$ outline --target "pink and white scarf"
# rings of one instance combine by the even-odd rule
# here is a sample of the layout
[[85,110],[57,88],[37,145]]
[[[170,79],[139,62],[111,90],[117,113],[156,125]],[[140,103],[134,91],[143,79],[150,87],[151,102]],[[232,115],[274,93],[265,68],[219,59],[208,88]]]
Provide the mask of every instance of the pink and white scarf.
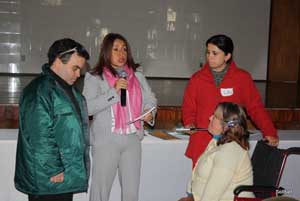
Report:
[[[132,68],[130,68],[126,65],[124,69],[128,75],[126,79],[127,79],[128,83],[127,90],[129,95],[127,96],[126,101],[130,103],[125,105],[127,106],[122,107],[120,101],[113,105],[112,105],[114,117],[115,119],[115,127],[113,128],[114,132],[124,134],[126,134],[126,132],[131,127],[127,123],[131,121],[135,118],[139,116],[141,114],[142,100],[142,95],[140,85],[138,80]],[[110,87],[114,87],[115,82],[119,79],[119,77],[115,77],[109,70],[106,66],[104,69],[103,73]],[[138,122],[134,122],[134,126],[138,129],[142,128],[141,127],[141,121],[136,121]],[[129,111],[131,115],[132,113],[132,119],[129,118]],[[120,94],[120,90],[118,93]]]

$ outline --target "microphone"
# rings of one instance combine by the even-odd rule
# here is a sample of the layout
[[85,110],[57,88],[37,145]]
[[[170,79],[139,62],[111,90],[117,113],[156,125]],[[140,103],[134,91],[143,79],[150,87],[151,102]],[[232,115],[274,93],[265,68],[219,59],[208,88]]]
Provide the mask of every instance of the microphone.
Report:
[[[121,88],[121,94],[120,98],[121,102],[121,106],[124,106],[122,107],[126,106],[126,89]],[[125,70],[121,70],[123,71],[118,72],[119,77],[122,78],[126,79],[128,75],[126,71]]]

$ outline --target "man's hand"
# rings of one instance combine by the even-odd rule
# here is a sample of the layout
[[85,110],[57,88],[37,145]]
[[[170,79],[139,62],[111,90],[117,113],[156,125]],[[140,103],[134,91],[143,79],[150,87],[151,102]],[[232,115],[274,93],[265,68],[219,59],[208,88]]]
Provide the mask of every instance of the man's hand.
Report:
[[186,196],[188,197],[184,197],[178,200],[179,201],[194,201],[194,200],[193,196]]
[[50,178],[50,181],[54,183],[60,183],[64,181],[64,172],[60,173],[59,174],[54,176]]
[[265,136],[265,139],[269,142],[267,143],[271,146],[278,146],[279,142],[279,139],[277,137],[269,136]]

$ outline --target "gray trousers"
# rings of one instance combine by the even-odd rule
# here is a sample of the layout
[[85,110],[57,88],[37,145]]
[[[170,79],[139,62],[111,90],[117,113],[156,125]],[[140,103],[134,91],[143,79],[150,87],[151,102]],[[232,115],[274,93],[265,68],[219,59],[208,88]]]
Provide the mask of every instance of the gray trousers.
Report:
[[121,195],[122,201],[138,201],[139,186],[140,180],[141,158],[141,142],[137,135],[123,135],[111,134],[113,135],[109,143],[93,146],[92,151],[92,176],[90,194],[90,201],[108,201],[114,179],[118,170],[120,186],[121,186]]

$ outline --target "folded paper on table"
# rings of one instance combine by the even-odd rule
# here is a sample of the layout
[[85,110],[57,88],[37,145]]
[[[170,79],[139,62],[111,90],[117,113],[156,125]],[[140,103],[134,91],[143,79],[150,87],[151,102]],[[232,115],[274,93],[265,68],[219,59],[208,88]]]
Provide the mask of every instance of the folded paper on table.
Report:
[[188,140],[190,136],[190,134],[188,134],[181,132],[167,131],[168,134],[173,136],[179,138],[179,139]]

